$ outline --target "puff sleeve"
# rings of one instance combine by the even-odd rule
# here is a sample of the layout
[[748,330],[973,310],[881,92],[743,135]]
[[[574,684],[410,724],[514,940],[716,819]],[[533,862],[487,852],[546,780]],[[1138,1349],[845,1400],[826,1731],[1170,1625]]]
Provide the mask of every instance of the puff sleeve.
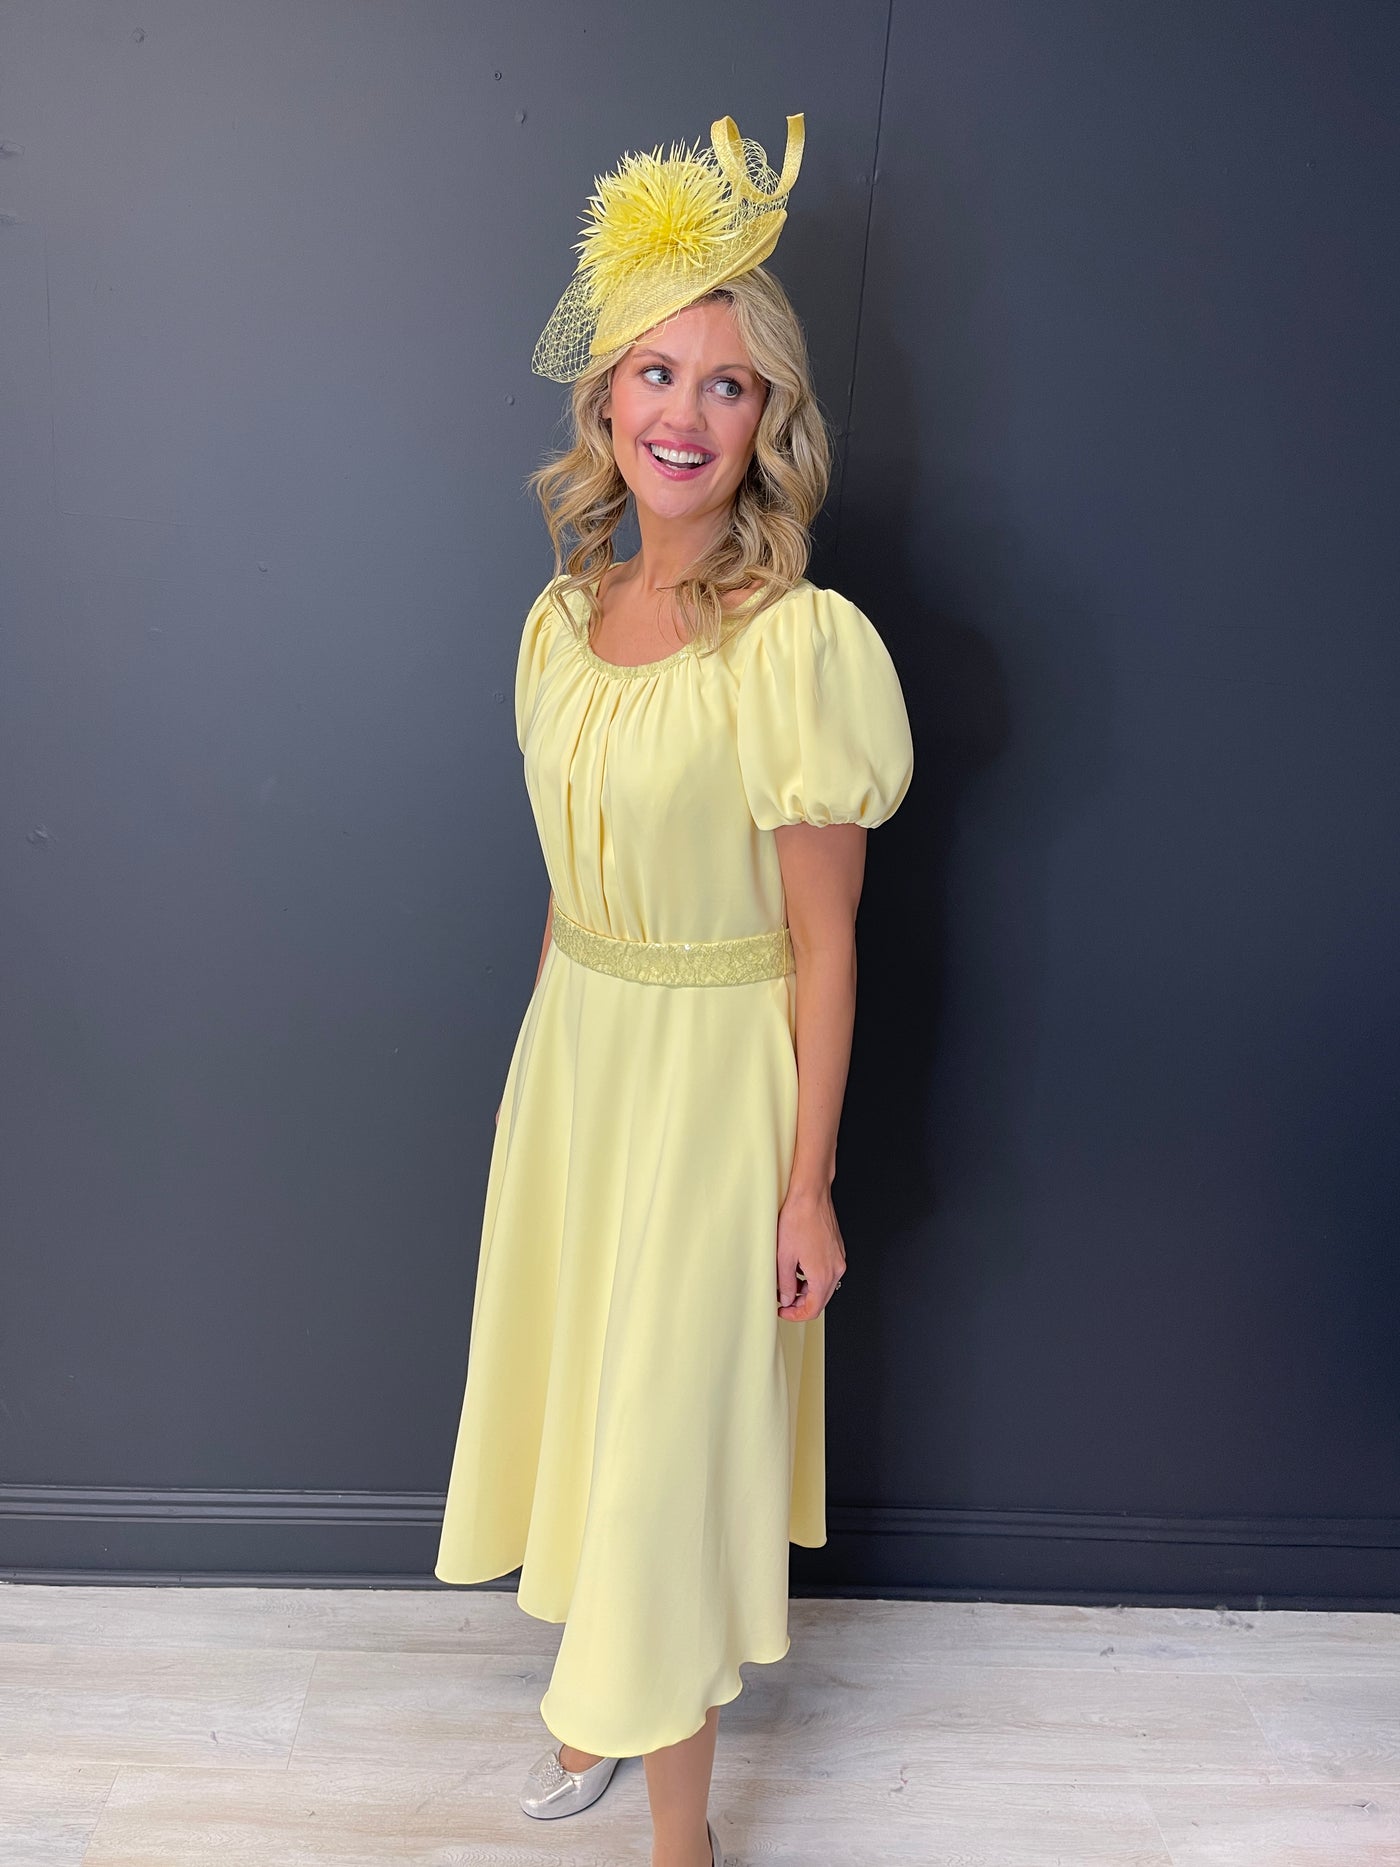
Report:
[[533,707],[535,692],[547,652],[547,621],[552,609],[550,594],[553,587],[552,581],[529,608],[523,627],[517,654],[514,699],[517,743],[523,753],[526,732]]
[[738,754],[744,787],[755,824],[764,830],[801,820],[818,825],[852,822],[872,827],[889,819],[904,798],[913,774],[912,737],[900,683],[888,650],[871,622],[856,605],[836,592],[804,584],[755,619],[756,638],[740,675],[737,709]]

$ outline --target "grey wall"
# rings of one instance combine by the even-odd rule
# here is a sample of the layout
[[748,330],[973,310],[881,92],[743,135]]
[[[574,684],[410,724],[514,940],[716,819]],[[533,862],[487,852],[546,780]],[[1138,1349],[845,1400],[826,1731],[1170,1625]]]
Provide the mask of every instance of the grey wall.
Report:
[[520,620],[550,561],[522,480],[555,439],[563,392],[528,374],[531,344],[565,280],[584,193],[623,148],[702,134],[726,110],[777,152],[786,111],[807,112],[810,147],[776,265],[808,322],[823,400],[848,437],[813,569],[876,617],[905,678],[920,762],[906,806],[870,843],[859,1026],[837,1192],[854,1274],[830,1320],[831,1544],[793,1554],[794,1587],[1132,1599],[1400,1601],[1400,1363],[1394,1350],[1397,1032],[1396,200],[1400,17],[1386,4],[1120,6],[1063,0],[725,5],[541,5],[17,2],[4,15],[0,100],[0,887],[3,891],[0,1248],[0,1573],[428,1579],[459,1402],[492,1112],[537,959],[546,891],[514,745],[508,693]]

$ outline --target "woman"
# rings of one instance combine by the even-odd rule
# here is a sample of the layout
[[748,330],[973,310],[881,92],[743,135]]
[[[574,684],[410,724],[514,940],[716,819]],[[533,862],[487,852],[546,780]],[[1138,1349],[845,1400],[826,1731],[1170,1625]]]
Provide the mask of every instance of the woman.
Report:
[[[884,643],[853,603],[806,580],[809,529],[826,491],[830,454],[796,314],[761,262],[775,244],[801,156],[803,119],[794,116],[781,178],[727,118],[712,126],[713,149],[632,155],[597,185],[577,273],[537,346],[534,368],[572,386],[572,446],[534,476],[555,545],[555,576],[526,615],[515,681],[516,730],[552,892],[539,967],[506,1078],[488,1180],[462,1412],[435,1574],[447,1583],[477,1583],[520,1568],[519,1607],[565,1627],[540,1714],[557,1742],[529,1772],[520,1806],[533,1817],[569,1816],[598,1799],[622,1756],[643,1755],[654,1830],[653,1867],[723,1867],[707,1804],[720,1706],[739,1695],[741,1662],[774,1662],[787,1653],[788,1543],[824,1544],[823,1313],[846,1265],[831,1193],[856,994],[854,929],[867,829],[893,814],[910,784],[913,751],[900,686]],[[614,532],[631,510],[641,547],[618,562]]]

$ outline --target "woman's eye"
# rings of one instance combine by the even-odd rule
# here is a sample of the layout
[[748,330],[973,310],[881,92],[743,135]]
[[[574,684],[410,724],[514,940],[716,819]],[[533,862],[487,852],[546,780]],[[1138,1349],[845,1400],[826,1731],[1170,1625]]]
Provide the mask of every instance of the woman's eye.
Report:
[[[731,400],[739,399],[744,391],[743,386],[737,379],[729,378],[717,379],[716,386],[722,399]],[[642,366],[639,375],[647,381],[669,380],[670,373],[667,367],[662,365]]]

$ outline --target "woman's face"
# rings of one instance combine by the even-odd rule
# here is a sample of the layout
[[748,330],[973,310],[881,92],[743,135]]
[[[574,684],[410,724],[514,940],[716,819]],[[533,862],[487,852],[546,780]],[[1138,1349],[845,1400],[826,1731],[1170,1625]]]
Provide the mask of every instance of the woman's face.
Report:
[[740,337],[728,301],[711,300],[688,307],[641,336],[615,365],[601,414],[610,421],[614,458],[643,515],[690,524],[712,515],[720,529],[748,467],[767,390]]

